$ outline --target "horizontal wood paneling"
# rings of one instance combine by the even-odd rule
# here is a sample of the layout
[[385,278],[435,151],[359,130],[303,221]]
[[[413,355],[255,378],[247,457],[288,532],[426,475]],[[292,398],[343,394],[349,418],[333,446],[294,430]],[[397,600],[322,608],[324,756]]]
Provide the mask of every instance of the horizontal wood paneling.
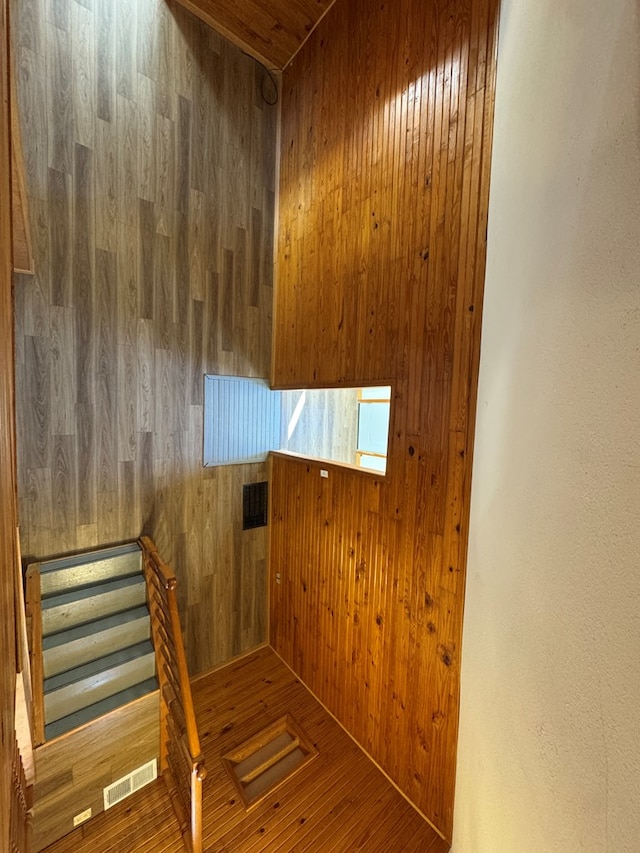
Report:
[[334,0],[246,0],[176,0],[185,7],[271,69],[282,69],[293,57],[318,22],[330,7]]
[[14,25],[18,91],[33,239],[35,278],[16,278],[20,509],[23,555],[29,560],[150,535],[179,578],[181,613],[190,668],[196,673],[266,639],[265,530],[242,533],[242,483],[266,479],[266,464],[230,470],[202,468],[204,372],[265,376],[269,371],[272,299],[271,242],[273,223],[276,112],[260,95],[263,69],[183,9],[158,0],[103,0],[99,3],[31,1],[17,3]]
[[345,0],[335,5],[283,75],[281,164],[273,377],[276,387],[390,383],[393,389],[387,477],[380,480],[330,466],[328,479],[321,479],[317,465],[277,457],[273,464],[271,563],[271,638],[274,646],[437,827],[450,839],[452,827],[467,526],[484,270],[498,0],[404,0],[391,4]]
[[[446,853],[449,847],[403,798],[289,670],[270,648],[265,648],[194,682],[193,695],[207,770],[203,803],[204,849],[210,853],[284,853],[288,851],[334,853],[362,850],[390,853]],[[289,713],[316,747],[319,756],[247,813],[220,757],[280,718]],[[156,807],[158,791],[149,791],[149,809],[154,808],[155,822],[146,821],[147,799],[143,791],[110,810],[49,849],[48,853],[62,853],[66,851],[99,853],[122,848],[131,853],[163,853],[175,850],[167,825],[174,819],[166,797],[164,810]],[[144,824],[147,836],[139,829]]]

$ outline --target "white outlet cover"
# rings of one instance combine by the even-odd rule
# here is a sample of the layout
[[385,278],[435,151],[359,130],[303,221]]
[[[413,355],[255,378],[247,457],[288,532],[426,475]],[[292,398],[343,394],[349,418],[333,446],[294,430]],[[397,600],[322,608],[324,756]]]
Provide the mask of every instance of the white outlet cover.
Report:
[[87,808],[86,810],[80,813],[73,818],[73,826],[76,827],[87,820],[91,818],[92,814],[92,808]]
[[321,469],[320,472],[320,476],[323,478],[328,478],[329,476],[328,470],[324,469]]

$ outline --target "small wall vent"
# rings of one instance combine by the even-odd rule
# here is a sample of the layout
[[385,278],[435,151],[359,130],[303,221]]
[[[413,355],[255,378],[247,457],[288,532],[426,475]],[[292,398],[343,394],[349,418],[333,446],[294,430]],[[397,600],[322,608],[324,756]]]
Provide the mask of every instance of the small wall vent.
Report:
[[157,778],[157,762],[155,758],[153,760],[135,770],[103,789],[104,805],[105,811]]
[[248,484],[243,486],[243,530],[256,528],[267,525],[268,499],[268,484],[266,481],[253,484]]

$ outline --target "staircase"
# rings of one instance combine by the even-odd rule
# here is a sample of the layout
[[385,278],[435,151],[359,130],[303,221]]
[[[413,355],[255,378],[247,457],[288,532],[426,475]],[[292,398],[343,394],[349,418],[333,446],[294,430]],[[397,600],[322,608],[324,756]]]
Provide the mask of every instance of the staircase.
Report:
[[[40,600],[42,685],[44,740],[49,741],[158,688],[154,650],[151,642],[150,619],[146,603],[146,590],[142,567],[142,552],[136,542],[116,547],[29,565],[27,573],[27,590],[37,585]],[[31,601],[27,605],[33,615],[38,606],[37,602]],[[40,645],[34,625],[34,648]]]

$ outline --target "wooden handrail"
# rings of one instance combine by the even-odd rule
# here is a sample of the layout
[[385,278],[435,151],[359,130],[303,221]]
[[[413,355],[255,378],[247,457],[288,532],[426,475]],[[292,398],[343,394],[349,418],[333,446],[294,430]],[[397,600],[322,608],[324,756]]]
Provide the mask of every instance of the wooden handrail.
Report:
[[185,847],[191,853],[202,853],[202,785],[206,772],[200,746],[181,629],[176,594],[177,579],[168,565],[163,561],[151,539],[143,535],[138,542],[142,550],[148,603],[151,616],[152,634],[156,657],[157,676],[160,688],[160,766],[183,836]]
[[44,677],[43,666],[41,593],[40,586],[40,574],[37,566],[30,566],[26,574],[26,588],[25,601],[28,630],[32,696],[32,733],[34,746],[38,746],[44,743]]

